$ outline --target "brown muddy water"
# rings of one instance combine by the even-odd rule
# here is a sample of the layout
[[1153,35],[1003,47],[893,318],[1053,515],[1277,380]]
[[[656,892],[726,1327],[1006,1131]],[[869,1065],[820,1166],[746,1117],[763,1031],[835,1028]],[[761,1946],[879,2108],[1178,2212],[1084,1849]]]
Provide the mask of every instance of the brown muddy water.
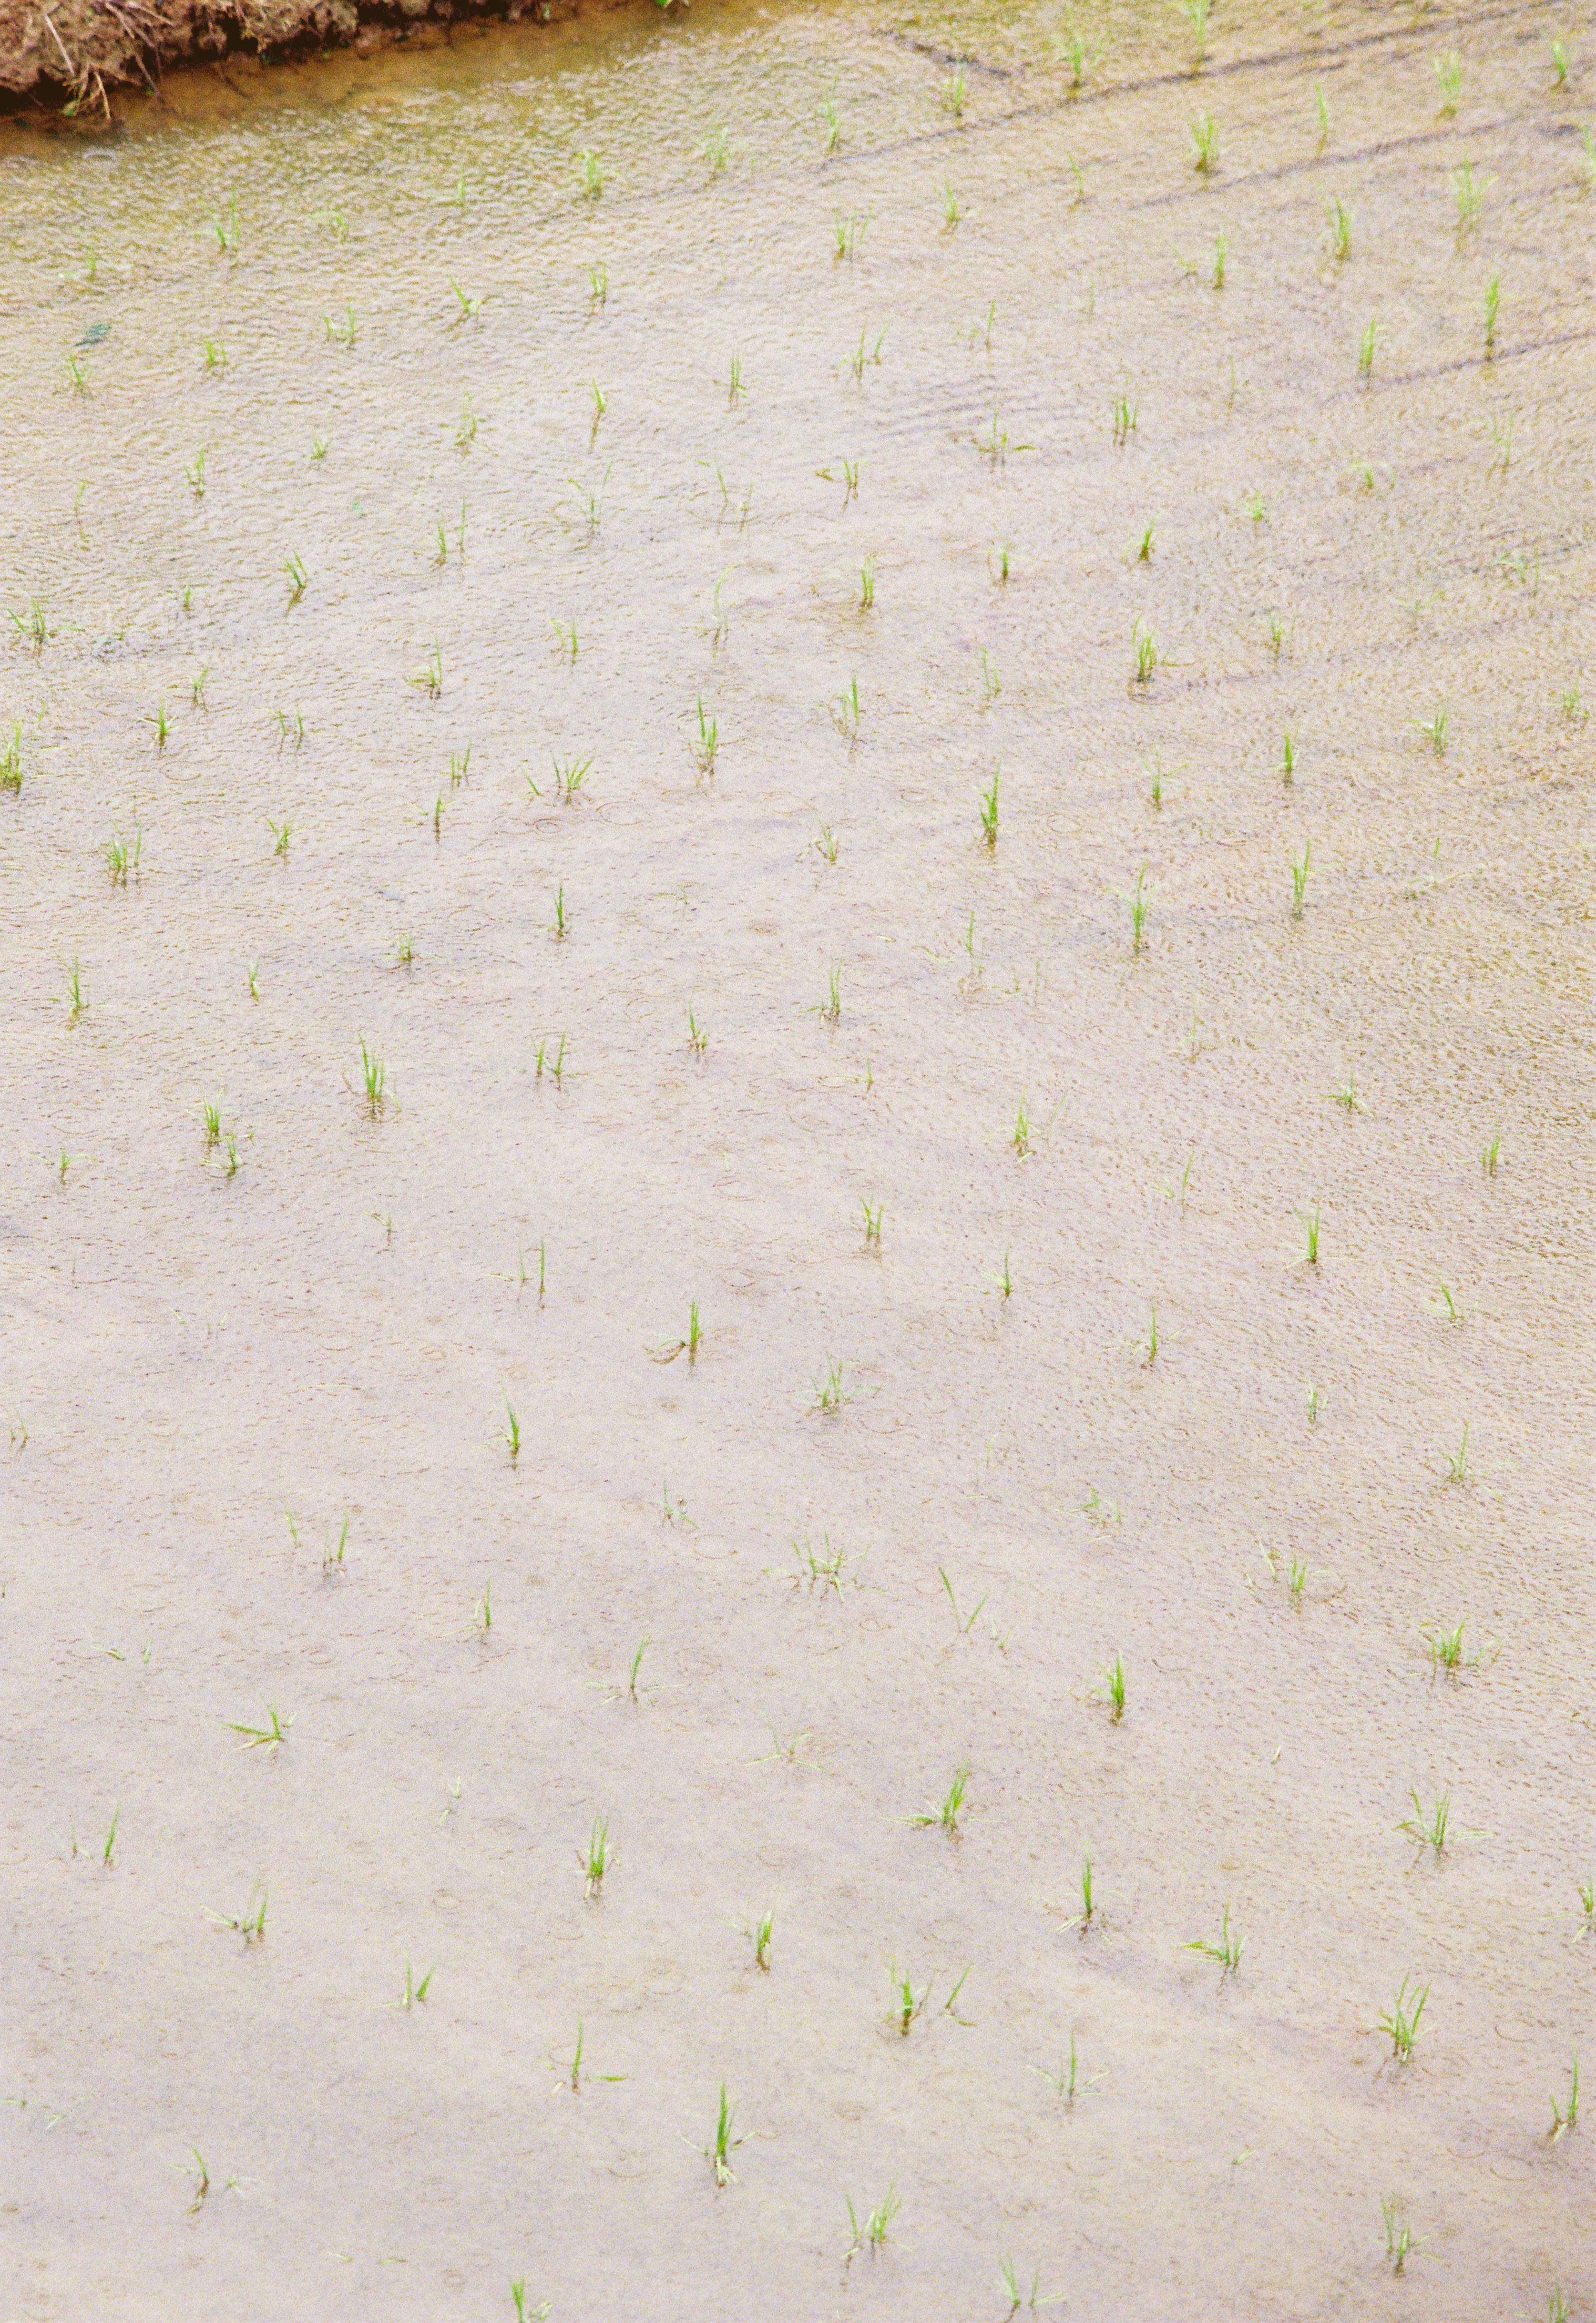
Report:
[[1057,10],[700,5],[288,70],[194,76],[109,143],[4,133],[5,512],[0,1102],[6,1931],[5,2317],[512,2318],[556,2317],[992,2317],[1024,2301],[1124,2318],[1589,2315],[1595,2129],[1553,2130],[1596,2045],[1590,1520],[1592,252],[1596,29],[1589,11],[1217,8],[1204,64],[1175,11],[1091,18],[1079,91]]

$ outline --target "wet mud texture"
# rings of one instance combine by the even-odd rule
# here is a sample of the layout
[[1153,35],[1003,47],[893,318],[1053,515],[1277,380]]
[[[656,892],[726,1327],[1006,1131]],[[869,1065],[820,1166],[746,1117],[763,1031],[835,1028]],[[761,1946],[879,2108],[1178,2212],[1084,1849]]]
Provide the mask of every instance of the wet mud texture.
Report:
[[1175,10],[1085,17],[1081,80],[1050,9],[738,8],[706,0],[227,78],[177,73],[107,141],[4,130],[0,667],[0,2317],[474,2319],[593,2318],[992,2319],[1031,2295],[1120,2323],[1591,2316],[1596,2121],[1553,2132],[1596,2065],[1596,1577],[1591,1562],[1592,515],[1593,27],[1588,11],[1215,8],[1202,69]]

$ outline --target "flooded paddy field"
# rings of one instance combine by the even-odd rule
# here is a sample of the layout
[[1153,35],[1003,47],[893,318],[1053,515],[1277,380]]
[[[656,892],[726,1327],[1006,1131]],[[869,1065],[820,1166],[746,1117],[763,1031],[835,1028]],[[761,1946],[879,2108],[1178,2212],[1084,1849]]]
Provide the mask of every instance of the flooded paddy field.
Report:
[[1014,2304],[1124,2318],[1576,2316],[1596,2310],[1592,2161],[1574,2061],[1596,2059],[1590,1336],[1596,26],[1587,10],[893,8],[694,5],[173,78],[113,139],[3,129],[5,632],[0,643],[0,1633],[5,1653],[5,2317],[1003,2317]]

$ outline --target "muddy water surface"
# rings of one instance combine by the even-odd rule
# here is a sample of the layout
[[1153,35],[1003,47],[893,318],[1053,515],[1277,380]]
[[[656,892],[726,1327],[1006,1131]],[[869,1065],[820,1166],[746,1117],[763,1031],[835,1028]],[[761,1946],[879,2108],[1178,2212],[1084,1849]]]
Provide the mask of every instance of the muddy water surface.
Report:
[[[1574,64],[1556,90],[1541,10],[1220,9],[1201,72],[1176,14],[1094,18],[1080,89],[1055,12],[871,5],[642,12],[291,70],[193,76],[111,143],[3,142],[5,601],[0,808],[0,1434],[7,1912],[5,2316],[412,2317],[556,2316],[1002,2316],[1006,2291],[1124,2318],[1536,2315],[1595,2302],[1589,2132],[1546,2137],[1595,2029],[1590,1555],[1591,518],[1593,23],[1560,20]],[[1407,2062],[1380,2027],[1404,1985],[1427,1996]],[[728,2183],[707,2159],[725,2086]]]

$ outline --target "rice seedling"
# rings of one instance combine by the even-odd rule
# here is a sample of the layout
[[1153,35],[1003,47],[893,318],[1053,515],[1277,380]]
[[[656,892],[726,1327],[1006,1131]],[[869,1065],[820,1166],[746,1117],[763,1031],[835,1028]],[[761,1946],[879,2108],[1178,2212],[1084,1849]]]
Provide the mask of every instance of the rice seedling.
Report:
[[1321,1389],[1316,1385],[1310,1385],[1307,1404],[1307,1416],[1310,1428],[1316,1426],[1317,1419],[1325,1400]]
[[1448,51],[1432,60],[1432,68],[1441,101],[1439,116],[1448,119],[1455,115],[1463,74],[1462,59],[1456,51]]
[[942,86],[940,96],[940,107],[957,123],[961,122],[968,96],[968,78],[965,67],[960,62]]
[[1467,1483],[1470,1473],[1468,1457],[1470,1426],[1465,1424],[1458,1449],[1454,1454],[1445,1455],[1447,1471],[1444,1483],[1448,1485],[1461,1485]]
[[[322,1566],[324,1581],[337,1578],[344,1567],[347,1543],[351,1527],[351,1517],[346,1511],[335,1542],[329,1537],[324,1547]],[[298,1536],[290,1515],[289,1527],[298,1546]]]
[[158,749],[164,749],[171,730],[163,701],[158,702],[156,712],[145,721],[151,724],[154,729]]
[[386,1073],[383,1060],[361,1036],[359,1042],[361,1052],[364,1094],[369,1111],[373,1119],[382,1109],[386,1101]]
[[593,1819],[585,1854],[578,1850],[578,1860],[584,1871],[584,1891],[589,1899],[597,1899],[601,1892],[602,1883],[611,1860],[608,1816],[600,1816]]
[[873,2257],[885,2242],[891,2227],[902,2208],[902,2199],[894,2186],[887,2192],[861,2223],[850,2196],[844,2195],[853,2236],[847,2254],[848,2259],[861,2248],[867,2249]]
[[962,216],[961,208],[949,182],[945,181],[943,191],[943,214],[945,227],[950,229],[958,225]]
[[916,1993],[909,1970],[901,1969],[894,1960],[889,1964],[887,1972],[894,1992],[893,2003],[889,2011],[889,2020],[902,2038],[907,2038],[913,2024],[922,2013],[931,1988],[929,1983]]
[[[828,1533],[822,1537],[824,1554],[817,1556],[808,1538],[793,1543],[793,1552],[799,1570],[787,1577],[794,1586],[803,1586],[812,1591],[817,1584],[841,1595],[848,1552],[831,1548]],[[857,1570],[852,1578],[855,1586],[859,1585]]]
[[220,1143],[221,1126],[219,1106],[207,1101],[202,1107],[206,1151],[210,1152]]
[[685,1343],[691,1366],[694,1361],[702,1337],[699,1301],[691,1301],[688,1336]]
[[635,1704],[639,1702],[638,1681],[641,1664],[650,1641],[646,1635],[639,1642],[628,1666],[627,1696]]
[[441,693],[443,686],[443,668],[440,646],[435,638],[432,652],[422,670],[410,675],[405,682],[425,693],[428,699],[436,700]]
[[834,865],[837,861],[839,841],[830,826],[820,823],[820,835],[812,844],[816,851],[820,852],[827,862]]
[[583,148],[577,156],[581,172],[581,194],[583,198],[596,202],[601,195],[603,184],[602,166],[597,152],[592,149]]
[[1041,2270],[1036,2268],[1028,2291],[1023,2287],[1012,2261],[1004,2257],[1000,2261],[999,2288],[1011,2301],[1007,2315],[1012,2318],[1023,2308],[1031,2312],[1062,2303],[1062,2295],[1042,2297],[1040,2291]]
[[273,855],[280,860],[287,860],[293,831],[292,824],[286,817],[280,826],[268,818],[268,826],[272,833],[274,841]]
[[74,391],[80,396],[87,396],[91,392],[86,365],[78,355],[69,354],[65,358],[66,365]]
[[708,1044],[708,1034],[698,1024],[693,1005],[690,1002],[687,1014],[689,1046],[695,1054],[701,1057],[704,1054]]
[[22,757],[22,729],[20,721],[14,725],[10,739],[0,751],[0,789],[14,794],[20,794],[23,781]]
[[1161,809],[1162,798],[1162,780],[1161,759],[1160,755],[1155,749],[1151,759],[1149,796],[1151,804],[1155,811]]
[[466,323],[480,320],[482,300],[481,297],[467,292],[456,279],[451,276],[446,279],[458,304],[451,328],[459,328]]
[[911,1820],[916,1827],[940,1826],[951,1839],[960,1836],[959,1816],[964,1810],[970,1772],[969,1767],[965,1766],[955,1772],[947,1793],[940,1804],[929,1805],[924,1811]]
[[1500,1154],[1501,1140],[1500,1131],[1483,1150],[1481,1157],[1483,1172],[1489,1178],[1494,1179],[1497,1175]]
[[1493,277],[1487,287],[1484,298],[1484,358],[1488,363],[1494,358],[1496,330],[1500,304],[1500,278]]
[[1306,841],[1300,863],[1293,859],[1290,866],[1293,889],[1292,919],[1299,922],[1303,916],[1306,891],[1311,856],[1311,844]]
[[886,335],[885,326],[879,334],[867,355],[867,330],[862,326],[858,346],[847,360],[846,365],[856,381],[862,384],[863,372],[867,360],[878,366],[881,361],[881,349]]
[[1239,1933],[1232,1933],[1229,1908],[1226,1905],[1223,1914],[1221,1930],[1217,1938],[1190,1940],[1182,1946],[1220,1965],[1222,1977],[1237,1970],[1242,1954],[1243,1942]]
[[822,97],[821,115],[826,132],[825,154],[828,156],[838,150],[842,141],[843,133],[836,101],[836,91],[834,87]]
[[1563,39],[1554,36],[1550,43],[1550,53],[1554,77],[1552,86],[1555,90],[1562,90],[1566,84],[1569,67],[1569,55]]
[[1371,317],[1360,344],[1359,362],[1360,375],[1366,380],[1371,379],[1376,347],[1377,318]]
[[962,1612],[949,1578],[944,1568],[940,1564],[937,1569],[951,1607],[957,1630],[960,1636],[968,1636],[979,1615],[988,1602],[989,1593],[985,1593],[967,1617]]
[[1565,2298],[1559,2286],[1555,2286],[1548,2299],[1548,2323],[1570,2323],[1570,2310]]
[[66,992],[63,999],[68,1008],[68,1024],[74,1024],[81,1018],[87,1006],[79,961],[75,957],[66,970]]
[[720,2189],[738,2181],[729,2162],[729,2153],[744,2141],[731,2135],[735,2119],[735,2109],[729,2102],[726,2088],[723,2082],[720,2089],[719,2110],[711,2144],[705,2151],[705,2158],[711,2162],[716,2186]]
[[1590,1882],[1577,1884],[1576,1888],[1584,1915],[1584,1926],[1582,1933],[1588,1934],[1596,1933],[1596,1878]]
[[1199,72],[1206,54],[1206,32],[1212,0],[1176,0],[1176,4],[1191,28],[1194,39],[1193,73]]
[[1573,725],[1582,724],[1588,720],[1589,712],[1583,708],[1580,688],[1570,686],[1560,690],[1557,698],[1560,712],[1565,722]]
[[832,1416],[839,1412],[843,1405],[854,1400],[853,1392],[844,1385],[844,1370],[839,1359],[829,1358],[824,1380],[814,1383],[816,1392],[812,1409],[824,1415]]
[[1319,127],[1318,149],[1321,152],[1328,140],[1330,133],[1330,115],[1327,102],[1321,86],[1316,84],[1314,92]]
[[226,353],[219,340],[214,337],[206,337],[203,342],[204,368],[208,372],[213,372],[226,367],[228,360]]
[[1494,179],[1475,179],[1472,164],[1465,163],[1453,179],[1457,214],[1457,229],[1460,235],[1476,225],[1481,215],[1485,195],[1495,182]]
[[330,315],[324,315],[324,327],[326,339],[330,343],[341,344],[353,348],[356,339],[356,319],[352,302],[347,302],[344,319],[335,322]]
[[989,850],[995,849],[998,834],[1000,772],[995,769],[989,790],[980,794],[980,818],[986,845]]
[[102,849],[112,886],[127,887],[130,873],[136,878],[142,852],[142,827],[137,825],[131,843],[115,831]]
[[1140,614],[1133,624],[1132,639],[1133,658],[1133,684],[1145,687],[1150,684],[1156,674],[1160,658],[1151,629],[1144,627]]
[[1083,2082],[1079,2080],[1078,2044],[1076,2036],[1072,2033],[1068,2065],[1061,2054],[1057,2070],[1052,2070],[1044,2066],[1032,2064],[1030,2069],[1049,2083],[1067,2105],[1073,2106],[1078,2087],[1093,2087],[1096,2081]]
[[1427,1845],[1438,1858],[1445,1845],[1450,1809],[1449,1794],[1437,1794],[1427,1815],[1415,1788],[1409,1795],[1414,1812],[1413,1816],[1400,1823],[1397,1828],[1419,1844]]
[[1030,442],[1011,442],[1006,426],[995,411],[990,417],[985,435],[977,435],[973,439],[977,448],[995,466],[1004,464],[1011,452],[1019,453],[1035,448]]
[[1194,167],[1199,174],[1208,175],[1218,166],[1217,132],[1211,115],[1190,124],[1190,132],[1196,150]]
[[868,1201],[861,1199],[864,1222],[864,1241],[867,1248],[872,1247],[880,1252],[883,1205],[879,1201],[873,1207]]
[[1002,1272],[997,1282],[997,1286],[1003,1298],[1006,1301],[1011,1297],[1013,1288],[1010,1258],[1010,1253],[1005,1250]]
[[292,606],[300,602],[307,584],[308,576],[302,561],[298,555],[291,555],[282,568],[289,583],[289,604]]
[[119,1804],[115,1806],[111,1822],[103,1848],[101,1860],[103,1868],[109,1868],[112,1864],[115,1846],[118,1832],[120,1809]]
[[1293,1556],[1289,1571],[1288,1581],[1289,1594],[1292,1605],[1297,1608],[1300,1606],[1307,1575],[1307,1566]]
[[1088,73],[1101,54],[1101,50],[1089,53],[1085,41],[1074,25],[1067,25],[1062,34],[1055,37],[1070,72],[1066,93],[1071,96],[1078,96]]
[[834,964],[828,970],[828,995],[819,1012],[822,1021],[834,1025],[839,1021],[841,1013],[839,986],[840,968]]
[[1285,787],[1291,787],[1294,778],[1296,747],[1294,735],[1288,730],[1283,736],[1282,767],[1282,781]]
[[866,559],[860,569],[860,611],[867,611],[872,609],[875,599],[876,579],[876,561],[873,556]]
[[1156,1364],[1160,1342],[1156,1303],[1151,1303],[1150,1308],[1150,1325],[1148,1337],[1144,1343],[1146,1349],[1144,1367],[1151,1368]]
[[237,1175],[241,1165],[235,1134],[229,1134],[226,1140],[225,1171],[225,1178],[230,1181]]
[[1314,1212],[1302,1214],[1307,1237],[1306,1263],[1311,1266],[1317,1266],[1318,1261],[1320,1229],[1320,1212],[1316,1206]]
[[1438,709],[1433,718],[1415,718],[1413,723],[1437,758],[1445,758],[1447,746],[1447,715],[1445,709]]
[[1115,1661],[1107,1674],[1106,1683],[1107,1686],[1111,1722],[1119,1723],[1124,1718],[1126,1696],[1126,1676],[1122,1657],[1116,1654]]
[[868,222],[867,217],[856,213],[846,216],[839,214],[833,219],[834,241],[834,255],[839,260],[851,260],[855,257]]
[[1221,290],[1225,286],[1228,243],[1228,231],[1222,228],[1215,239],[1211,282],[1213,289]]
[[263,1887],[258,1885],[252,1892],[243,1913],[231,1917],[213,1913],[207,1914],[217,1926],[242,1937],[246,1945],[262,1943],[269,1893]]
[[1143,892],[1146,871],[1144,867],[1138,873],[1135,885],[1129,899],[1129,906],[1132,926],[1133,956],[1139,956],[1145,947],[1147,922],[1151,905]]
[[1420,1633],[1425,1639],[1429,1652],[1433,1677],[1443,1671],[1454,1677],[1461,1667],[1479,1666],[1480,1655],[1464,1657],[1464,1633],[1467,1621],[1460,1621],[1450,1630],[1438,1623],[1426,1624]]
[[754,1946],[755,1966],[763,1972],[768,1972],[770,1965],[770,1951],[774,1924],[774,1912],[768,1909],[764,1912],[756,1924],[746,1931]]
[[1338,197],[1330,205],[1326,214],[1330,234],[1331,254],[1337,262],[1344,262],[1352,255],[1353,227],[1352,212]]
[[1131,400],[1125,391],[1122,390],[1114,396],[1111,409],[1114,444],[1123,447],[1130,433],[1137,431],[1138,417],[1138,405]]
[[1386,2238],[1386,2253],[1394,2273],[1401,2273],[1408,2257],[1419,2246],[1415,2240],[1398,2198],[1394,2195],[1381,2200],[1381,2215]]
[[288,1729],[294,1721],[282,1722],[275,1707],[268,1705],[267,1714],[270,1723],[263,1728],[235,1722],[224,1722],[229,1730],[237,1733],[243,1738],[243,1747],[267,1747],[275,1749],[287,1740]]
[[1025,1158],[1031,1150],[1032,1134],[1026,1097],[1023,1095],[1018,1106],[1014,1129],[1010,1142],[1019,1158]]
[[729,147],[727,134],[723,128],[718,126],[711,129],[705,140],[702,151],[711,179],[723,173],[727,169],[729,158]]
[[[194,2167],[195,2190],[194,2199],[189,2207],[191,2215],[199,2211],[210,2190],[211,2182],[207,2166],[197,2148],[190,2148]],[[186,2168],[186,2164],[176,2165]]]
[[[712,780],[715,772],[719,740],[718,718],[708,717],[701,694],[696,702],[697,734],[693,745],[694,757],[702,777]],[[858,686],[856,678],[853,690],[855,727],[858,721]]]
[[1411,2061],[1419,2025],[1431,1988],[1428,1984],[1410,1996],[1408,1990],[1408,1979],[1405,1977],[1390,2009],[1378,2020],[1376,2029],[1390,2039],[1393,2061],[1405,2064]]
[[398,2005],[408,2011],[426,2002],[436,1969],[436,1962],[419,1979],[415,1977],[411,1963],[407,1960],[404,1989]]

